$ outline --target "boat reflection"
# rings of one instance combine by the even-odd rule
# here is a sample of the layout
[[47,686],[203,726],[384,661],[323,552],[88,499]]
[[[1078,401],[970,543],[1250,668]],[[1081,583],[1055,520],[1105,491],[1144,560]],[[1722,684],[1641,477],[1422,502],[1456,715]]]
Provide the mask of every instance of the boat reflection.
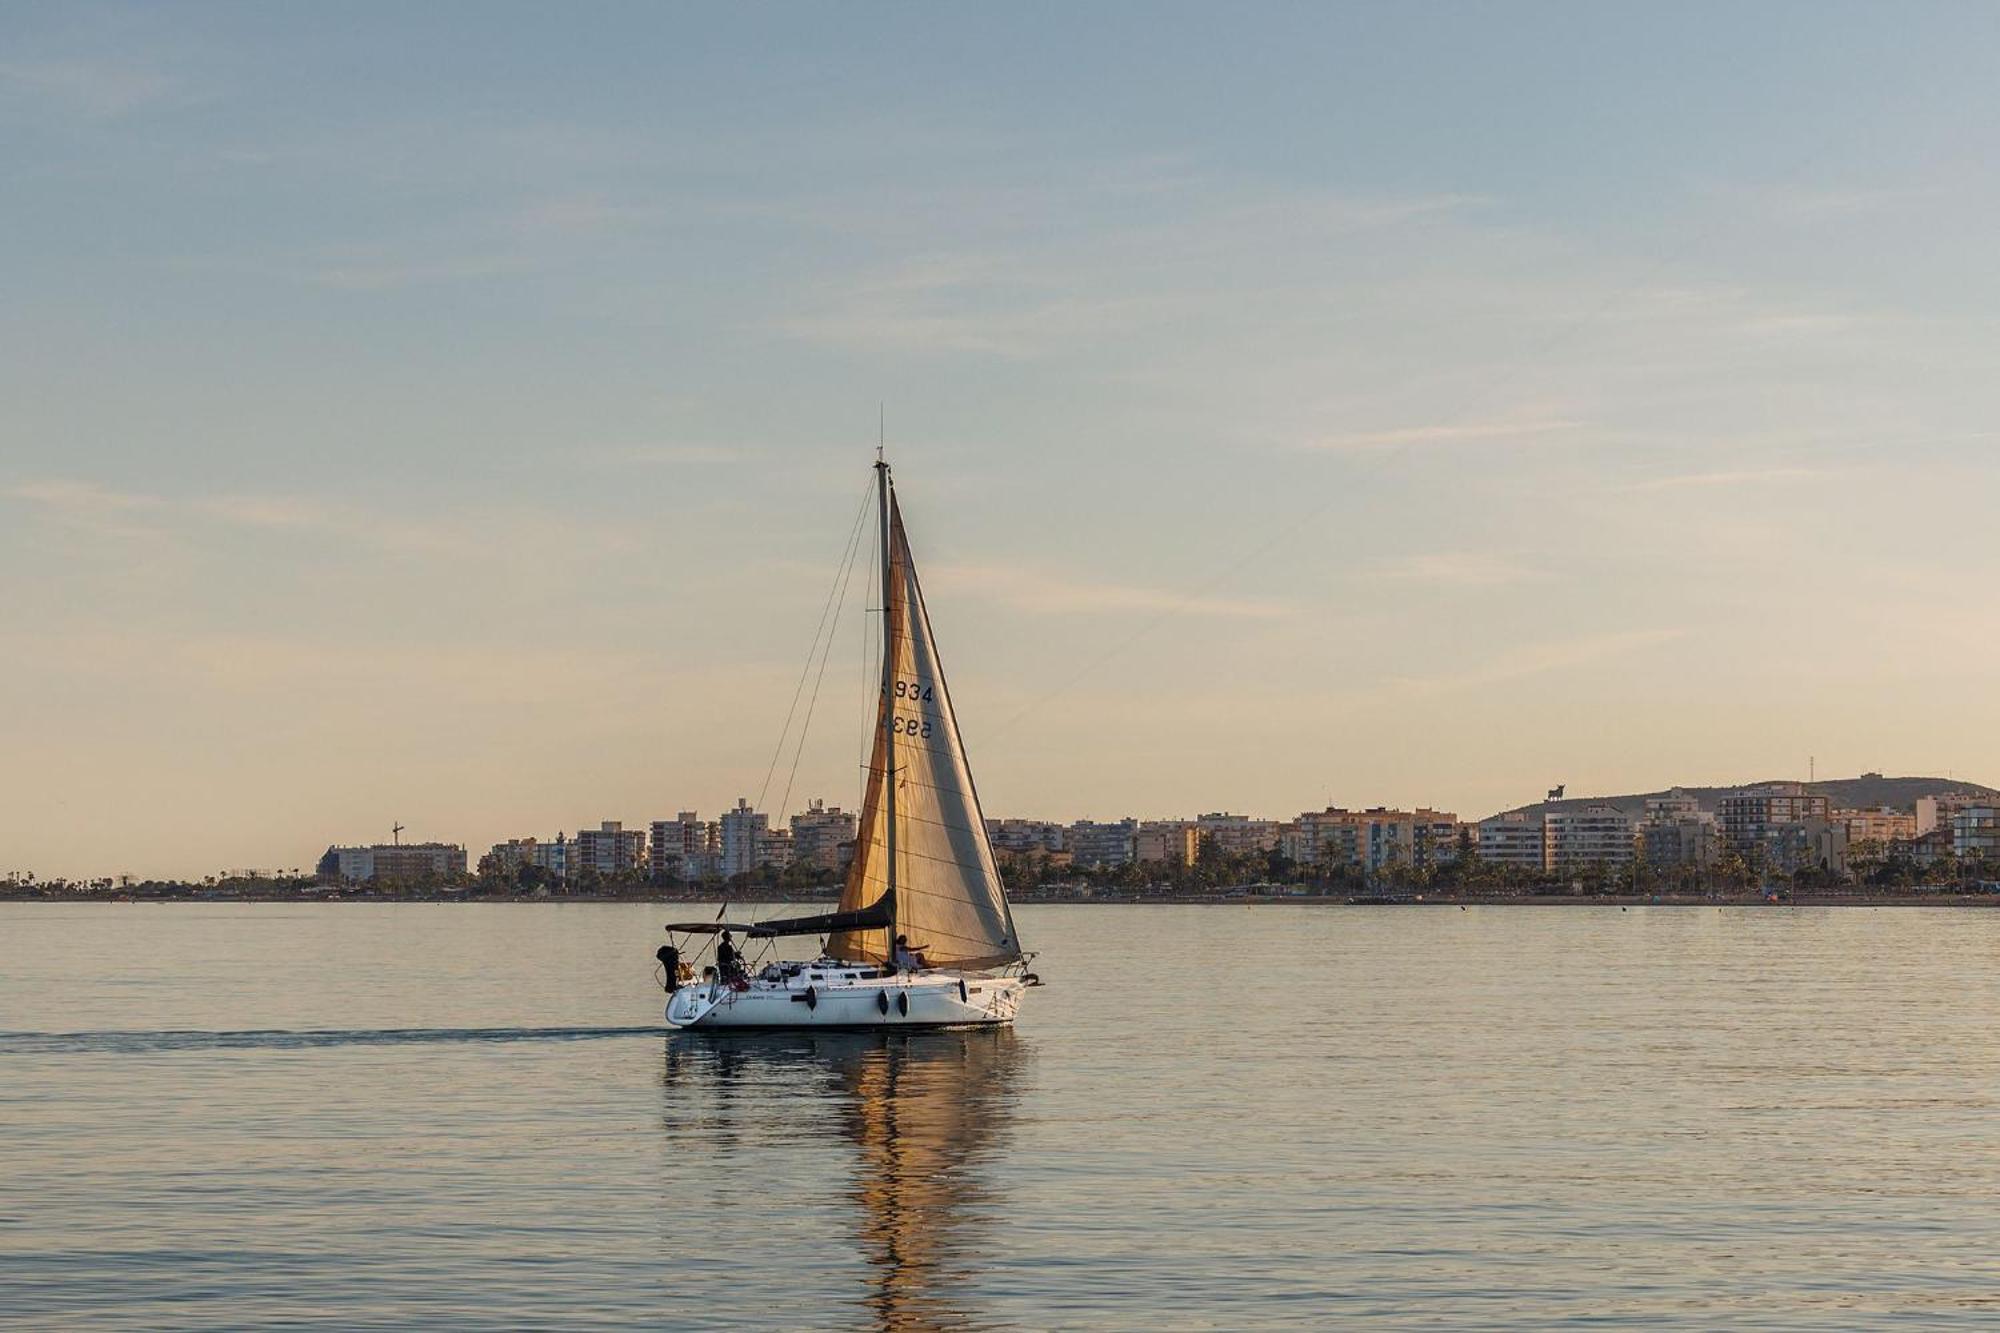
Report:
[[[856,1239],[869,1267],[869,1287],[862,1299],[879,1329],[924,1330],[964,1325],[970,1317],[962,1299],[964,1283],[975,1272],[982,1239],[1005,1205],[985,1168],[1004,1141],[1027,1051],[1010,1028],[938,1031],[753,1034],[679,1034],[668,1042],[667,1081],[713,1081],[711,1145],[743,1146],[727,1125],[736,1099],[789,1095],[833,1114],[841,1141],[852,1149],[848,1196],[856,1206]],[[815,1114],[816,1126],[824,1136],[828,1123]],[[818,1088],[800,1087],[801,1076]]]

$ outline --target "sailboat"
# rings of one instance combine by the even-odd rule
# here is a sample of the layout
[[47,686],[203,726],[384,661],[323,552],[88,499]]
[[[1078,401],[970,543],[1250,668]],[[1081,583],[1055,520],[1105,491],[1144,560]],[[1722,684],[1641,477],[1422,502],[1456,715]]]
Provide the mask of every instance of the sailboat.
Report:
[[674,946],[661,950],[670,997],[665,1018],[675,1027],[703,1029],[881,1028],[1003,1025],[1012,1023],[1034,978],[1018,936],[973,783],[887,463],[876,460],[882,607],[882,663],[873,744],[853,859],[835,912],[738,924],[717,921],[668,925],[670,936],[731,934],[743,940],[820,937],[817,957],[771,964],[754,973],[706,968],[700,978],[683,985]]

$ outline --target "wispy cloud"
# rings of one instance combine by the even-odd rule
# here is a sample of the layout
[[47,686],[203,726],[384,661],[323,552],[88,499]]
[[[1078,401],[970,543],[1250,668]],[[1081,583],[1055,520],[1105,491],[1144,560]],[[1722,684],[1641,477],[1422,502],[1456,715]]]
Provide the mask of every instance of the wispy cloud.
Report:
[[135,64],[82,60],[45,60],[0,63],[0,87],[15,95],[92,119],[115,118],[147,105],[176,97],[185,90],[177,79],[158,70]]
[[1404,677],[1393,683],[1396,690],[1425,696],[1500,685],[1597,663],[1658,647],[1684,637],[1688,631],[1678,628],[1660,628],[1593,635],[1525,645],[1503,652],[1482,665],[1464,671],[1421,677]]
[[1438,552],[1411,556],[1387,562],[1365,571],[1359,576],[1365,580],[1469,588],[1488,588],[1546,579],[1548,573],[1497,554],[1477,552]]
[[1264,619],[1288,616],[1291,608],[1269,600],[1229,598],[1180,593],[1174,589],[1076,580],[1043,571],[987,566],[945,565],[931,567],[925,572],[929,583],[965,594],[986,596],[1022,611],[1051,614],[1079,614],[1126,611],[1164,611],[1198,616]]
[[135,540],[157,535],[157,518],[167,507],[167,502],[156,496],[117,491],[83,480],[56,478],[19,483],[3,492],[8,498],[32,504],[73,527],[107,538]]
[[538,199],[522,207],[511,219],[513,227],[528,237],[552,237],[574,239],[597,238],[613,232],[650,226],[666,215],[662,208],[617,198],[602,192],[575,192]]
[[[961,231],[967,218],[978,219],[980,233],[963,251],[923,254],[805,294],[802,304],[772,321],[779,334],[821,343],[915,352],[971,353],[1021,360],[1066,355],[1116,336],[1172,326],[1180,313],[1207,305],[1220,282],[1245,302],[1245,268],[1257,272],[1254,283],[1297,282],[1296,272],[1275,276],[1262,268],[1265,257],[1302,248],[1323,248],[1356,233],[1391,232],[1428,220],[1450,218],[1483,201],[1462,194],[1380,195],[1272,188],[1158,168],[1158,163],[1138,162],[1133,170],[1090,179],[986,188],[978,198],[955,197],[937,224]],[[931,215],[937,200],[914,199],[907,210],[871,197],[864,207],[876,219]],[[818,212],[810,199],[791,218],[811,218]]]
[[491,559],[497,550],[494,533],[504,529],[508,535],[504,550],[517,554],[528,549],[629,549],[635,544],[627,534],[602,523],[580,524],[534,512],[407,516],[287,495],[225,494],[180,497],[114,490],[76,478],[24,482],[0,491],[0,495],[35,505],[58,521],[99,536],[135,542],[176,543],[214,526],[254,532],[279,531],[332,538],[389,553],[467,559]]
[[91,481],[58,478],[19,483],[5,492],[12,498],[34,502],[67,512],[80,513],[113,513],[155,510],[166,504],[160,497],[112,490]]
[[974,353],[1018,360],[1053,355],[1083,340],[1105,336],[1139,318],[1141,309],[1157,303],[1144,298],[1079,297],[1027,267],[989,255],[939,255],[920,258],[821,296],[811,308],[779,318],[775,327],[786,336],[832,345],[852,345],[906,352]]
[[1546,418],[1531,420],[1507,420],[1467,423],[1444,423],[1328,435],[1308,441],[1303,447],[1319,450],[1376,450],[1476,443],[1503,443],[1538,439],[1575,430],[1586,423],[1571,418]]
[[1949,192],[1941,185],[1883,187],[1846,185],[1815,185],[1775,182],[1722,185],[1713,192],[1738,211],[1754,213],[1770,221],[1784,223],[1808,223],[1841,218],[1879,215],[1907,208],[1933,206]]
[[1750,469],[1729,469],[1651,478],[1624,486],[1618,489],[1635,492],[1649,492],[1682,489],[1713,488],[1764,485],[1798,481],[1824,480],[1847,474],[1847,470],[1823,467],[1785,466]]
[[603,466],[667,467],[717,465],[741,463],[758,456],[761,451],[752,445],[695,443],[662,443],[590,448],[580,451],[578,456],[585,461]]

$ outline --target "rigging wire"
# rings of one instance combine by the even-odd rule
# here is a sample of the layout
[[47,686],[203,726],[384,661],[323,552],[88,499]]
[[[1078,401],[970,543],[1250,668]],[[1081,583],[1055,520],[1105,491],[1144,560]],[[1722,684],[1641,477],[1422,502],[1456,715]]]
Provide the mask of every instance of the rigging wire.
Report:
[[[822,634],[826,636],[829,651],[831,646],[831,632],[828,628],[828,617],[833,612],[835,598],[844,588],[867,512],[867,504],[873,485],[866,488],[847,537],[803,668],[754,808],[762,809],[808,678],[812,673],[814,660],[820,653]],[[718,905],[717,920],[721,920],[729,904],[726,884]]]
[[812,672],[814,659],[819,655],[822,634],[827,633],[828,616],[834,610],[834,598],[844,585],[844,577],[851,564],[853,552],[865,516],[867,496],[864,492],[862,504],[857,511],[843,550],[804,665],[756,802],[755,808],[762,809],[794,717],[807,680]]
[[859,536],[858,529],[850,540],[839,582],[839,591],[833,605],[833,620],[827,631],[824,647],[820,653],[818,670],[805,715],[798,732],[791,768],[778,806],[781,811],[789,809],[789,798],[795,782],[803,751],[834,644],[837,631],[847,600],[848,589],[856,564]]

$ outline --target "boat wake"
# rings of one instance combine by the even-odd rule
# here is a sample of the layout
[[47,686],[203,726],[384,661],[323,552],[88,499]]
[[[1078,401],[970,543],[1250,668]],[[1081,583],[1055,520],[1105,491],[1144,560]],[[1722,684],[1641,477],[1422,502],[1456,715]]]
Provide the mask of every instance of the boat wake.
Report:
[[664,1035],[671,1030],[660,1026],[633,1027],[445,1028],[335,1030],[254,1030],[232,1031],[167,1030],[120,1030],[69,1032],[0,1032],[0,1055],[89,1053],[134,1054],[184,1050],[297,1049],[355,1045],[406,1045],[440,1043],[491,1043],[537,1041],[572,1041]]

